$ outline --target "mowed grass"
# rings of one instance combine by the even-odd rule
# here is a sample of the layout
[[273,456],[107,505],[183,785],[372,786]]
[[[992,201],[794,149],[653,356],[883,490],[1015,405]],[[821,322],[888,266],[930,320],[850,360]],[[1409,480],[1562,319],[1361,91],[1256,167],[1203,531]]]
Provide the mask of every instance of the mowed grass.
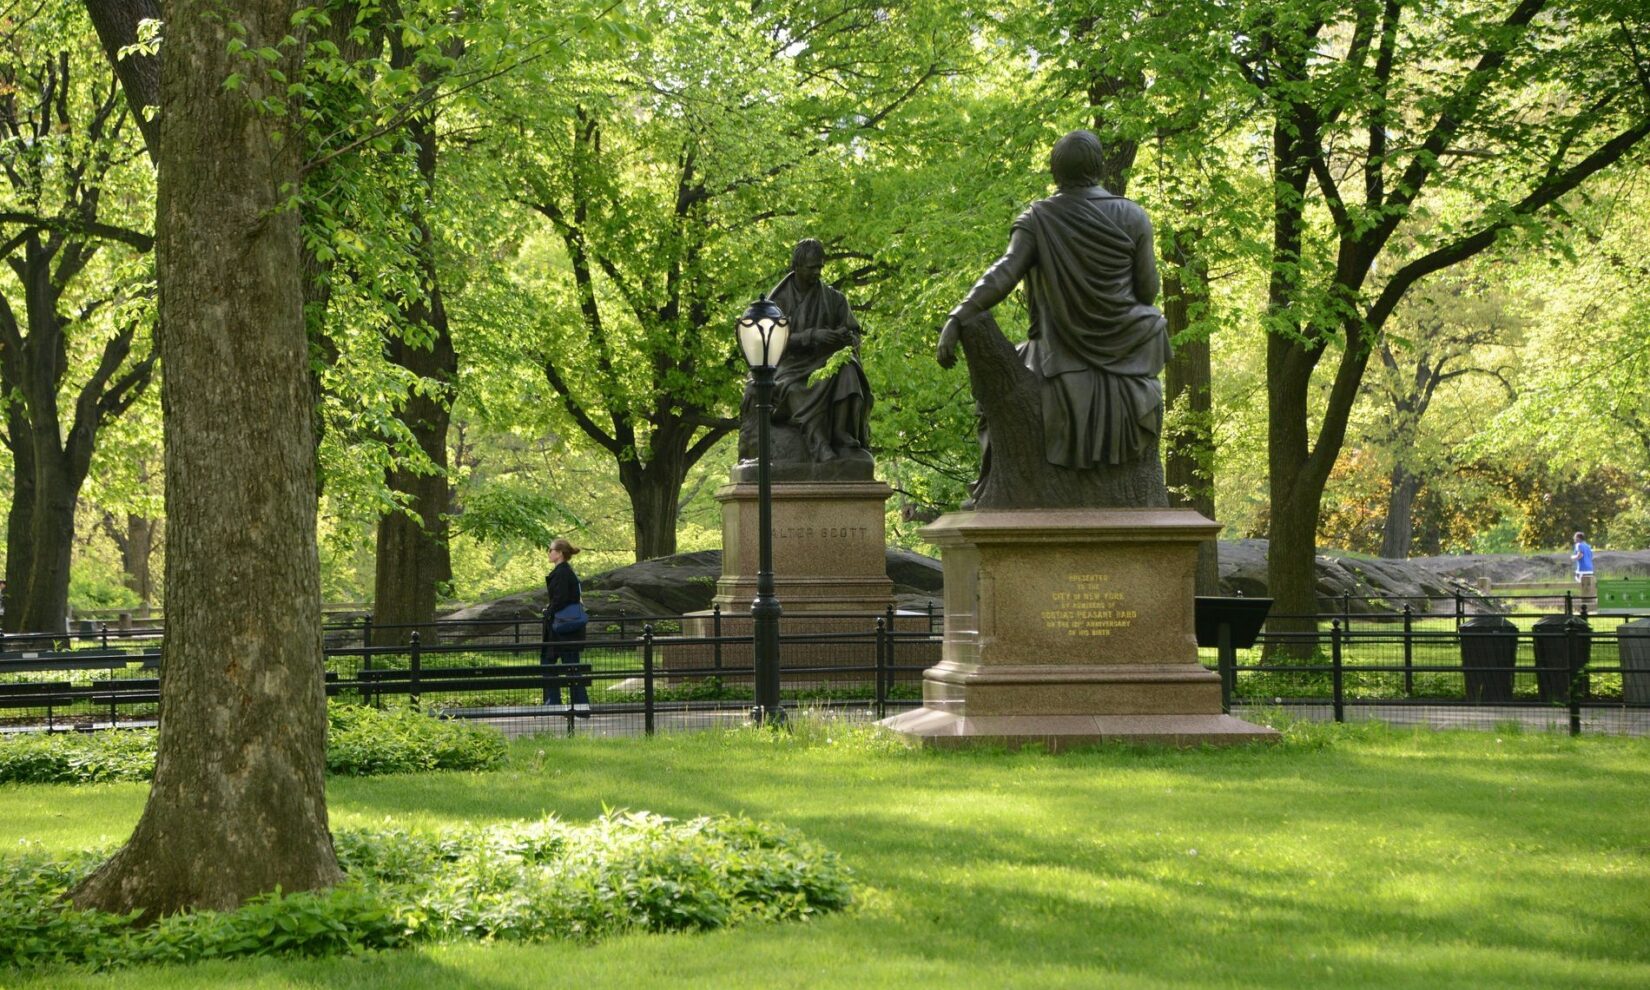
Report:
[[[487,988],[604,987],[1054,987],[1319,986],[1650,987],[1650,741],[1537,734],[1407,732],[1372,726],[1297,727],[1280,746],[1183,752],[1110,748],[1068,754],[907,751],[864,730],[813,721],[791,736],[749,731],[624,740],[529,740],[514,744],[509,770],[331,781],[334,823],[498,821],[554,814],[583,821],[612,806],[683,816],[734,812],[788,824],[841,853],[863,885],[859,907],[809,924],[768,925],[704,935],[630,936],[598,944],[456,945],[347,959],[226,963],[123,971],[106,976],[57,972],[23,979],[0,969],[0,985],[27,987]],[[0,845],[32,839],[59,850],[123,838],[142,808],[143,784],[1,788]]]

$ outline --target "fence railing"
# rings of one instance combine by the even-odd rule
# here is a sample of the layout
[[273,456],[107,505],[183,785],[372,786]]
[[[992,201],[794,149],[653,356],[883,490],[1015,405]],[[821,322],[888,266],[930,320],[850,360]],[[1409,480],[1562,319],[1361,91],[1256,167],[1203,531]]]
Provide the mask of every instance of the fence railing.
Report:
[[[648,622],[626,637],[608,629],[577,642],[544,642],[535,621],[533,638],[445,643],[426,643],[415,629],[406,644],[329,646],[325,651],[327,695],[339,702],[378,705],[401,703],[453,718],[563,718],[570,733],[589,715],[604,733],[654,732],[662,721],[680,728],[742,718],[755,703],[753,640],[749,634],[696,636],[659,632]],[[853,614],[854,627],[840,632],[787,631],[785,623],[819,619],[811,614],[782,619],[780,642],[782,697],[790,705],[863,707],[881,719],[892,709],[920,704],[919,674],[937,659],[937,642],[926,617],[888,611],[881,615]],[[110,648],[0,651],[0,729],[91,730],[152,724],[160,712],[159,651]],[[576,686],[589,692],[589,712],[570,706]]]
[[[1515,615],[1527,628],[1472,615],[1461,623],[1409,610],[1394,615],[1314,616],[1316,631],[1263,633],[1256,646],[1221,664],[1210,649],[1205,664],[1219,671],[1226,710],[1276,706],[1317,718],[1398,717],[1424,708],[1432,724],[1486,724],[1485,718],[1557,717],[1577,733],[1605,712],[1628,713],[1650,733],[1650,624],[1610,626],[1624,616],[1588,616],[1584,608],[1572,615]],[[600,731],[622,732],[704,724],[743,716],[754,703],[754,646],[746,615],[714,613],[703,636],[684,633],[676,616],[667,628],[633,619],[593,622],[586,639],[576,644],[545,642],[540,620],[494,621],[485,636],[448,623],[433,642],[411,629],[405,643],[373,644],[357,623],[349,639],[326,646],[327,694],[345,704],[404,703],[457,718],[561,718],[575,732],[584,713],[563,706],[575,686],[586,687]],[[114,629],[85,641],[7,639],[0,650],[0,729],[93,729],[153,722],[160,704],[158,647],[154,641],[123,640]],[[880,615],[835,613],[786,615],[781,624],[781,685],[786,704],[860,707],[882,718],[890,709],[919,704],[921,672],[939,658],[939,614],[932,612],[900,613],[890,608]],[[821,631],[821,617],[838,623]]]
[[1598,631],[1580,616],[1542,616],[1528,631],[1511,624],[1474,628],[1423,630],[1406,621],[1402,626],[1347,628],[1335,617],[1323,633],[1263,633],[1252,649],[1217,660],[1225,709],[1263,707],[1326,709],[1333,721],[1347,721],[1349,710],[1383,709],[1380,718],[1406,708],[1429,708],[1429,725],[1482,724],[1482,714],[1532,712],[1551,715],[1562,709],[1570,732],[1581,733],[1585,715],[1609,710],[1638,713],[1639,731],[1650,731],[1650,627]]

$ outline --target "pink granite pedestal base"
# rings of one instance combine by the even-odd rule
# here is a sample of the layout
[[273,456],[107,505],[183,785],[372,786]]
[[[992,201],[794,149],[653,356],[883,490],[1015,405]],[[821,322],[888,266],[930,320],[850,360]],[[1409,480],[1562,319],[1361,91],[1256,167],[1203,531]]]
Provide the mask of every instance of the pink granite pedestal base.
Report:
[[1219,526],[1191,510],[1108,509],[1104,510],[998,510],[948,514],[923,530],[924,536],[941,547],[945,574],[946,610],[941,662],[924,673],[924,707],[882,721],[882,725],[914,742],[938,746],[1038,744],[1054,750],[1112,739],[1184,746],[1276,740],[1277,732],[1222,714],[1219,677],[1198,662],[1193,619],[1194,581],[1198,542],[1214,536]]

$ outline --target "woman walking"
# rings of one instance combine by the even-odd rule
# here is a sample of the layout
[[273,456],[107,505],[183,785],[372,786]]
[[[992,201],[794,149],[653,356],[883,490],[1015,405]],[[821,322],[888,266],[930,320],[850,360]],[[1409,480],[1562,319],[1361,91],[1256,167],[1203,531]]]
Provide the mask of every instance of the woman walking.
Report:
[[[546,578],[548,605],[545,615],[545,646],[540,663],[548,667],[551,663],[579,665],[581,658],[582,645],[587,618],[582,606],[580,582],[568,560],[581,551],[564,538],[557,538],[550,544],[549,557],[552,567]],[[575,678],[570,683],[570,697],[573,716],[583,718],[590,717],[590,704],[587,679]],[[561,691],[558,685],[546,688],[543,702],[561,710]]]

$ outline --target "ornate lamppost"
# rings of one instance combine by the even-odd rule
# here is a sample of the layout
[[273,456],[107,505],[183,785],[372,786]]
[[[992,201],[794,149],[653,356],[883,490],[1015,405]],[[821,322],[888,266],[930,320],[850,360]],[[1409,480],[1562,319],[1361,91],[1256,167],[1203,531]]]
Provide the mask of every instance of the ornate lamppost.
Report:
[[742,351],[750,367],[755,391],[755,411],[758,427],[758,457],[759,555],[756,596],[752,605],[755,655],[755,704],[752,717],[760,724],[785,721],[779,695],[779,619],[783,611],[774,593],[772,565],[772,528],[770,462],[770,422],[776,369],[788,342],[790,323],[778,306],[764,296],[751,304],[737,322],[737,334]]

